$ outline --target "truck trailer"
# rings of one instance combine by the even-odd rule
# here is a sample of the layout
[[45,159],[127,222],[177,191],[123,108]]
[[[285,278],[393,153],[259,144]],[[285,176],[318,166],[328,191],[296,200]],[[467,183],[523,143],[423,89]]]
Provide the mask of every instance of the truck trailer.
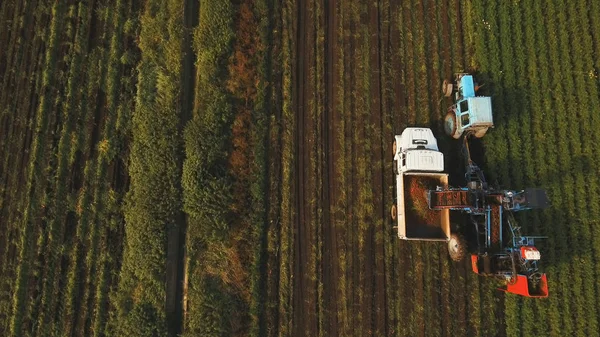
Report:
[[[439,188],[448,188],[448,174],[444,172],[444,157],[438,148],[436,139],[430,128],[416,128],[412,127],[404,129],[401,135],[396,135],[393,145],[395,184],[394,202],[391,208],[391,215],[398,237],[403,240],[439,241],[446,242],[454,241],[450,228],[450,221],[449,210],[433,210],[429,208],[427,200],[428,196],[428,190]],[[452,247],[449,247],[451,256],[453,257]]]

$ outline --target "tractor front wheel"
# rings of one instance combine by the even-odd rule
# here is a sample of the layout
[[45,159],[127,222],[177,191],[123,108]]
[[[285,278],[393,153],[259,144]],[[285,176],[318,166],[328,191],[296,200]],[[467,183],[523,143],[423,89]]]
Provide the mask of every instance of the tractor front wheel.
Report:
[[397,219],[397,207],[396,205],[392,205],[390,214],[393,221],[396,221]]
[[448,247],[450,258],[454,261],[458,262],[464,259],[466,254],[467,248],[466,242],[463,236],[455,233],[456,234],[451,234],[450,239],[448,242]]
[[456,114],[451,111],[447,113],[447,114],[444,121],[444,130],[447,135],[451,137],[456,138],[457,126]]
[[453,85],[450,81],[446,80],[444,80],[442,84],[442,92],[444,96],[449,97],[452,95],[453,89]]

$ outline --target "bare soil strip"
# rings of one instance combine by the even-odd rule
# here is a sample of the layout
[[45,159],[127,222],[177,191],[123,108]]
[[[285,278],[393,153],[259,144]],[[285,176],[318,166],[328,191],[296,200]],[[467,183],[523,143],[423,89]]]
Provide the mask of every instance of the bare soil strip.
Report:
[[314,60],[313,39],[314,27],[308,2],[300,0],[297,4],[297,20],[295,41],[296,51],[296,58],[293,96],[296,115],[296,174],[294,185],[297,215],[294,222],[294,259],[293,306],[293,336],[316,336],[318,331],[316,291],[316,275],[311,275],[311,267],[316,261],[312,260],[311,249],[317,244],[315,234],[312,227],[315,220],[312,216],[311,206],[314,190],[314,176],[311,176],[311,160],[315,160],[311,147],[314,141],[314,122],[311,118],[311,113],[309,101],[313,89],[309,76]]

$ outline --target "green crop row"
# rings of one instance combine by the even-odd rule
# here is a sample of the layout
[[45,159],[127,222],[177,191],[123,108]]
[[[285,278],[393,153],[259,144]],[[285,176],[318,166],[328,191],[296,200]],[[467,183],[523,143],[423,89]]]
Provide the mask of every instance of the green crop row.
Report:
[[[600,7],[598,3],[579,1],[578,6],[578,15],[581,19],[577,22],[580,27],[581,38],[583,45],[582,51],[583,65],[589,66],[594,65],[591,69],[586,67],[578,75],[577,79],[584,84],[589,96],[588,104],[582,108],[588,112],[586,124],[590,128],[584,132],[582,141],[587,145],[584,151],[584,158],[598,158],[598,147],[594,145],[600,141],[597,129],[600,124],[600,120],[598,116],[599,96],[600,89],[597,85],[600,74],[600,45],[597,40],[600,29],[598,25],[600,21],[598,11]],[[599,163],[595,161],[591,161],[583,165],[583,170],[587,173],[588,181],[588,198],[587,205],[590,211],[589,220],[586,221],[589,229],[593,254],[587,262],[594,265],[594,267],[585,267],[593,269],[593,278],[600,276],[600,239],[598,235],[598,226],[596,220],[600,214],[600,208],[598,200],[598,192],[600,181],[588,172]],[[598,308],[600,288],[596,282],[595,287],[596,301],[594,307]]]
[[81,93],[81,69],[87,48],[88,28],[88,9],[86,4],[82,3],[78,7],[77,19],[79,23],[76,35],[73,54],[69,68],[69,77],[66,92],[65,104],[63,108],[63,125],[58,145],[56,177],[54,201],[55,216],[49,221],[48,248],[47,247],[49,260],[45,267],[48,271],[42,294],[42,309],[39,314],[37,328],[43,331],[49,324],[56,304],[59,278],[60,274],[59,263],[62,253],[60,249],[67,212],[62,212],[67,206],[68,186],[65,182],[69,171],[69,165],[68,161],[71,150],[71,135],[74,128],[77,104]]
[[[103,115],[106,111],[105,106],[97,106],[98,101],[104,102],[106,89],[109,50],[101,49],[93,49],[88,55],[88,66],[87,87],[82,95],[79,107],[86,107],[85,111],[80,115],[79,126],[73,137],[73,146],[70,152],[69,161],[75,173],[82,168],[76,167],[82,164],[76,160],[76,156],[85,164],[81,174],[81,187],[77,194],[73,211],[77,215],[70,226],[76,226],[74,237],[65,244],[65,254],[69,260],[68,270],[63,273],[66,277],[62,282],[66,283],[66,291],[62,293],[63,297],[57,299],[60,310],[60,317],[55,329],[57,333],[64,336],[76,333],[83,334],[84,317],[87,317],[86,305],[91,297],[90,280],[95,281],[95,277],[92,273],[87,256],[95,251],[95,240],[97,223],[103,220],[97,214],[97,205],[105,201],[100,199],[99,191],[102,187],[102,180],[98,181],[95,174],[101,165],[99,136],[95,137],[93,133],[101,135],[104,130],[91,131],[105,125],[103,120],[98,121],[96,115]],[[102,32],[98,38],[101,42],[110,40],[110,34],[108,28],[112,24],[113,12],[106,7],[102,7],[95,13],[90,13],[96,17],[88,17],[84,24],[91,24],[90,20],[97,20],[102,23]],[[87,41],[88,46],[95,42]]]
[[[530,23],[525,25],[525,45],[533,46],[539,53],[528,55],[527,60],[527,73],[528,85],[537,90],[532,93],[530,102],[531,112],[531,140],[532,144],[543,144],[545,140],[546,136],[542,131],[549,118],[547,112],[545,114],[544,97],[538,94],[545,92],[549,86],[547,73],[538,71],[541,69],[547,69],[547,53],[543,51],[545,43],[542,38],[536,38],[542,31],[534,29],[539,25],[542,20],[541,7],[530,4],[525,7],[524,16],[532,18]],[[537,164],[531,165],[533,169],[534,175],[530,177],[528,182],[540,186],[544,186],[547,182],[548,171],[546,165],[539,165],[545,161],[544,151],[536,146],[531,149],[533,154],[532,161]],[[552,317],[540,322],[538,330],[540,332],[551,331],[550,325],[550,321],[554,321],[558,314],[558,308],[540,303],[535,303],[534,308],[534,315],[541,317]],[[536,232],[540,232],[542,228],[541,224],[550,223],[551,219],[548,216],[548,212],[545,212],[534,219],[534,227]],[[544,258],[545,263],[549,264],[556,260],[552,253],[553,249],[553,240],[548,240],[543,247],[546,251]],[[552,269],[546,269],[548,272]]]
[[255,247],[253,251],[251,275],[251,298],[249,311],[252,321],[249,331],[251,336],[264,336],[268,330],[267,321],[268,294],[265,290],[268,280],[268,276],[264,274],[268,263],[266,252],[268,245],[267,240],[269,221],[268,209],[273,208],[269,203],[268,195],[269,191],[269,142],[270,120],[276,103],[272,96],[273,92],[277,91],[274,85],[270,83],[274,77],[273,65],[275,65],[273,51],[274,40],[273,31],[276,22],[271,16],[275,9],[273,2],[265,0],[256,1],[254,13],[256,29],[259,35],[257,46],[257,77],[259,81],[254,106],[253,126],[251,140],[254,147],[253,152],[252,176],[255,177],[250,188],[252,202],[254,209],[250,217],[253,230],[253,240]]
[[[596,90],[583,65],[594,63],[593,45],[588,32],[589,20],[583,4],[571,7],[566,11],[560,10],[557,2],[542,8],[539,4],[525,3],[502,4],[499,10],[486,5],[485,16],[476,2],[475,14],[478,19],[485,18],[492,32],[479,35],[478,44],[486,40],[487,46],[477,48],[482,69],[498,76],[495,102],[495,117],[501,114],[507,117],[496,118],[497,127],[493,132],[502,130],[498,137],[486,137],[486,159],[496,177],[505,185],[537,184],[547,188],[554,206],[552,210],[521,217],[525,231],[535,230],[552,236],[540,245],[546,257],[542,262],[550,278],[551,297],[550,306],[506,296],[505,315],[507,334],[532,334],[550,331],[553,335],[566,334],[586,335],[596,328],[598,316],[595,310],[584,310],[594,304],[597,287],[593,282],[595,273],[591,267],[591,261],[580,256],[593,256],[594,239],[581,241],[582,237],[593,237],[591,222],[596,206],[588,201],[597,199],[597,179],[585,173],[587,165],[594,165],[585,158],[593,158],[594,148],[588,135],[593,135],[592,123],[581,124],[578,120],[594,120],[594,115],[586,107],[597,97]],[[507,175],[501,165],[500,160],[518,164]],[[573,261],[564,265],[563,256],[568,252],[573,255]],[[496,33],[495,14],[502,18],[500,30]],[[530,323],[541,315],[549,319],[534,325]],[[495,59],[495,49],[502,45],[500,60]],[[559,232],[566,236],[566,241],[554,238]],[[564,47],[568,45],[580,52],[570,53]],[[507,148],[506,156],[497,150],[502,147]],[[576,249],[568,248],[572,242],[578,242]],[[517,24],[508,26],[508,17]],[[500,36],[499,42],[495,42],[495,36]],[[548,100],[549,91],[554,99]],[[575,225],[571,219],[579,219]],[[534,18],[527,22],[524,17]]]
[[[571,68],[570,56],[562,49],[569,43],[566,12],[555,7],[557,3],[552,3],[555,10],[555,21],[548,26],[548,30],[557,32],[557,38],[549,42],[551,63],[551,68],[556,70],[553,74],[553,89],[563,93],[554,105],[555,113],[557,161],[560,165],[555,164],[562,178],[551,185],[551,196],[554,203],[557,198],[562,209],[557,211],[555,232],[564,234],[566,239],[558,242],[558,253],[570,254],[572,248],[571,244],[575,242],[573,235],[577,235],[578,226],[568,226],[568,219],[578,218],[578,212],[574,191],[583,188],[575,175],[569,172],[572,164],[571,160],[571,151],[579,153],[580,149],[578,130],[574,129],[574,119],[566,113],[574,103],[572,78],[568,72]],[[566,313],[570,311],[575,319],[567,316],[562,318],[563,333],[581,336],[585,328],[583,318],[585,314],[582,310],[583,300],[581,292],[582,279],[575,262],[563,265],[559,268],[556,277],[560,283],[556,293],[573,298],[563,305]]]
[[[85,291],[79,312],[86,314],[91,319],[83,321],[76,325],[76,331],[82,335],[90,335],[92,327],[94,335],[103,335],[106,324],[106,294],[97,291],[108,286],[102,284],[108,276],[101,276],[105,267],[102,263],[105,258],[107,248],[102,243],[108,234],[111,223],[117,222],[120,217],[117,213],[116,201],[122,202],[122,196],[117,194],[112,188],[118,178],[113,176],[116,172],[110,172],[112,167],[121,159],[116,156],[118,151],[122,146],[123,134],[128,128],[122,120],[120,124],[116,122],[121,118],[124,110],[131,108],[135,90],[133,85],[135,72],[128,77],[124,76],[125,70],[129,65],[121,58],[126,52],[126,41],[125,22],[131,5],[129,1],[118,0],[111,9],[111,14],[107,18],[107,24],[111,26],[110,47],[104,58],[106,66],[106,116],[96,151],[97,155],[97,166],[91,177],[95,186],[91,211],[94,216],[89,226],[88,248],[85,258]],[[122,241],[121,237],[112,240]]]
[[[550,254],[554,253],[556,258],[550,262],[555,264],[555,268],[548,271],[553,271],[555,275],[549,274],[549,286],[555,296],[551,296],[551,305],[559,305],[561,296],[568,296],[567,290],[570,286],[567,276],[570,272],[567,265],[559,264],[559,258],[568,252],[568,247],[565,246],[565,242],[562,240],[556,240],[555,249]],[[554,205],[566,205],[566,195],[563,195],[561,186],[568,182],[561,183],[562,175],[567,172],[566,168],[557,165],[553,168],[556,175],[548,182],[549,186],[549,195]],[[551,331],[555,334],[573,334],[573,323],[571,317],[571,306],[567,303],[562,309],[555,321],[551,319],[550,324]],[[556,38],[547,39],[548,61],[549,69],[560,69],[559,65],[560,55],[558,54],[559,48]],[[555,130],[559,124],[556,111],[561,108],[564,109],[564,106],[557,106],[555,102],[549,101],[547,112],[553,117],[549,119],[549,130]],[[553,232],[560,233],[563,229],[559,227],[559,223],[564,222],[564,212],[559,210],[554,210],[552,223],[556,224]],[[562,88],[559,75],[552,71],[549,75],[549,86],[550,90],[561,90]],[[548,163],[559,162],[559,153],[565,150],[564,145],[562,148],[552,149],[547,149]],[[545,18],[544,22],[547,26],[547,30],[556,34],[558,30],[554,19],[550,20]],[[546,10],[545,17],[549,15],[554,15],[556,10],[550,5]],[[565,140],[559,140],[559,146],[563,144]],[[556,136],[557,131],[554,131],[554,136]]]
[[[0,247],[2,247],[0,267],[1,282],[0,295],[0,332],[8,336],[12,305],[12,298],[15,285],[15,270],[19,261],[16,257],[19,245],[17,237],[19,236],[21,211],[25,193],[23,183],[20,179],[25,176],[20,166],[22,162],[27,161],[28,149],[28,134],[34,122],[36,106],[30,99],[32,95],[36,97],[41,90],[41,80],[40,71],[43,67],[45,55],[42,51],[41,38],[37,38],[31,44],[30,52],[28,53],[29,63],[23,59],[19,60],[19,73],[24,75],[19,84],[7,84],[11,86],[2,90],[2,99],[11,99],[6,104],[0,103],[6,107],[3,114],[6,123],[2,130],[3,138],[8,142],[3,146],[2,183],[1,189],[3,203],[0,207],[0,220],[3,224],[1,234]],[[42,14],[36,10],[33,16],[38,20]],[[9,77],[9,68],[4,79],[6,84]],[[10,95],[15,90],[14,94]]]
[[[567,12],[567,24],[570,28],[569,33],[569,41],[575,53],[571,55],[572,59],[571,75],[575,91],[576,113],[577,119],[570,118],[574,123],[574,128],[579,128],[581,150],[580,154],[572,153],[573,158],[579,157],[583,160],[573,160],[573,172],[576,172],[576,179],[579,183],[577,190],[585,193],[575,193],[577,206],[580,210],[580,219],[585,219],[578,227],[577,236],[572,240],[576,241],[580,238],[591,238],[580,243],[578,252],[580,258],[576,260],[583,279],[582,292],[584,299],[584,307],[590,309],[586,311],[581,323],[585,325],[583,334],[591,334],[598,329],[598,311],[596,307],[597,285],[595,281],[594,264],[594,239],[592,232],[593,225],[590,225],[590,220],[596,219],[598,212],[598,185],[597,176],[588,173],[595,160],[597,152],[597,147],[591,138],[595,132],[594,120],[598,120],[596,116],[598,111],[598,86],[594,85],[593,74],[588,67],[594,63],[592,53],[593,47],[589,21],[587,17],[587,4],[582,1],[578,1],[575,6],[571,6]],[[584,124],[579,121],[590,121]]]
[[45,140],[48,127],[49,111],[54,98],[52,87],[55,81],[53,77],[55,69],[59,45],[59,26],[62,22],[65,9],[65,5],[61,3],[56,3],[53,8],[53,13],[42,80],[43,89],[38,110],[29,166],[28,177],[26,185],[25,213],[23,217],[17,273],[16,282],[13,298],[13,315],[10,322],[10,335],[17,335],[21,333],[27,294],[27,287],[30,275],[30,266],[33,256],[31,241],[35,218],[41,207],[40,202],[37,198],[36,192],[44,167]]

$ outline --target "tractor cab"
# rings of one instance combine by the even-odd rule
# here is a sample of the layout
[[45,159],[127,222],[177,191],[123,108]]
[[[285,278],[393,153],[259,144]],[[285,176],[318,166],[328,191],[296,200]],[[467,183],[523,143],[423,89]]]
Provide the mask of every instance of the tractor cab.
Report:
[[444,128],[446,133],[456,139],[458,139],[466,132],[471,132],[478,138],[483,137],[489,128],[493,126],[493,121],[491,101],[491,97],[481,96],[475,96],[479,87],[475,82],[473,76],[468,74],[457,74],[454,84],[446,80],[443,82],[443,92],[445,96],[450,97],[454,92],[455,98],[455,103],[448,108],[448,112],[446,116]]

